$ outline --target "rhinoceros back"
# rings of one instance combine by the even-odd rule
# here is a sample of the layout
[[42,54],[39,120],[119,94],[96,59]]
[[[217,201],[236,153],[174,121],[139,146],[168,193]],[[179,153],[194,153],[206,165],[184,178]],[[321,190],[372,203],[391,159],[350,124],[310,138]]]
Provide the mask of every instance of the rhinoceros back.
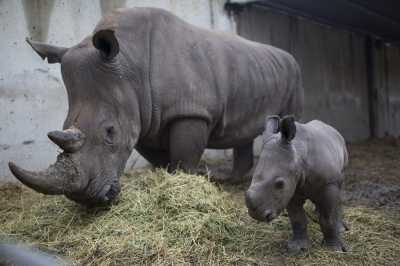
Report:
[[291,55],[277,48],[249,41],[235,35],[205,30],[191,25],[166,12],[161,17],[160,22],[154,30],[152,50],[152,88],[159,95],[161,110],[161,127],[180,117],[191,117],[203,119],[209,123],[211,130],[209,142],[209,147],[220,148],[226,148],[252,140],[256,136],[262,133],[265,114],[284,114],[291,113],[300,114],[302,107],[302,91],[300,73],[296,62]]
[[341,134],[334,128],[318,120],[314,120],[304,125],[307,132],[303,140],[307,143],[307,161],[309,166],[317,172],[326,177],[338,176],[338,174],[342,173],[348,162],[348,154],[345,141]]
[[210,131],[209,147],[222,148],[228,148],[251,140],[263,131],[265,114],[284,114],[293,113],[299,116],[301,112],[303,103],[303,95],[299,67],[291,55],[277,48],[249,41],[235,35],[202,29],[187,23],[169,12],[160,9],[144,8],[138,11],[125,13],[131,16],[145,15],[147,21],[149,34],[148,38],[140,37],[148,42],[149,49],[147,58],[149,83],[147,90],[151,90],[151,101],[146,100],[142,102],[151,102],[152,111],[149,135],[162,134],[164,128],[174,120],[182,118],[204,119],[209,125]]

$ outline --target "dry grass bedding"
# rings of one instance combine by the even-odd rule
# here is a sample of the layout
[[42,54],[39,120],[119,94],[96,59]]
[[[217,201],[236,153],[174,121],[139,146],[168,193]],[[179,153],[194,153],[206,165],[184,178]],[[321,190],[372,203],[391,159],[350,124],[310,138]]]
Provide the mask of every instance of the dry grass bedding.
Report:
[[[344,234],[345,240],[353,249],[347,253],[332,252],[320,246],[322,237],[318,224],[310,221],[310,237],[312,241],[312,249],[308,252],[295,256],[288,256],[285,251],[285,242],[291,234],[287,216],[283,215],[270,224],[256,222],[247,215],[243,199],[243,187],[222,187],[209,182],[206,177],[189,175],[182,173],[172,175],[160,170],[139,170],[126,174],[122,179],[122,194],[118,202],[109,207],[88,210],[62,197],[44,196],[25,188],[3,188],[0,192],[0,237],[4,239],[15,239],[65,258],[75,265],[180,265],[184,264],[207,265],[392,265],[400,263],[400,212],[363,206],[345,207],[345,217],[352,229]],[[306,209],[311,215],[313,208],[309,203]]]

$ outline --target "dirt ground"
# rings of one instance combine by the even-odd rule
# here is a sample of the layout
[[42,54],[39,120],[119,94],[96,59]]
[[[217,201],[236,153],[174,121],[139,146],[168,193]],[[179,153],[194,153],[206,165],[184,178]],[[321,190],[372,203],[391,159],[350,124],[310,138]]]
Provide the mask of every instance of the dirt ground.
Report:
[[358,144],[349,145],[350,163],[346,172],[345,201],[348,204],[365,204],[369,206],[377,207],[400,208],[400,143],[398,139],[387,138],[382,140],[374,140]]

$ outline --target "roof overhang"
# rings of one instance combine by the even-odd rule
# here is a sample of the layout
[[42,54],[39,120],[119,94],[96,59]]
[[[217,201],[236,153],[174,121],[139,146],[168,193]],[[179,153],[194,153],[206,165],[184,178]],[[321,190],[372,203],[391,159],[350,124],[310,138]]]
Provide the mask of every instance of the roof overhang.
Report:
[[381,39],[386,42],[396,42],[400,41],[400,0],[334,0],[330,1],[324,0],[263,0],[257,1],[235,0],[227,1],[226,9],[238,11],[247,6],[252,6],[266,7],[293,15],[304,17],[325,24],[355,32],[357,32]]

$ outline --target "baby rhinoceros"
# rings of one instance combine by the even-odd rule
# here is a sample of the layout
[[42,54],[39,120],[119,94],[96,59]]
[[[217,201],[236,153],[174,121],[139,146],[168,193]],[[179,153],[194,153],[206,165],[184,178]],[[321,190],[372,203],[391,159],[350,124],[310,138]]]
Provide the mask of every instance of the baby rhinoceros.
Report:
[[337,251],[348,251],[341,238],[340,233],[342,224],[341,215],[341,190],[344,177],[343,171],[348,162],[348,155],[344,139],[336,129],[320,121],[316,120],[303,124],[295,122],[293,116],[287,116],[281,119],[277,116],[269,116],[266,120],[266,124],[263,137],[264,145],[249,188],[246,194],[246,203],[249,214],[252,218],[262,221],[269,222],[278,216],[282,210],[286,208],[291,223],[293,234],[288,243],[289,253],[297,253],[308,248],[310,244],[307,232],[307,218],[303,205],[307,199],[311,200],[315,205],[319,213],[319,223],[324,239],[323,243],[328,247]]

